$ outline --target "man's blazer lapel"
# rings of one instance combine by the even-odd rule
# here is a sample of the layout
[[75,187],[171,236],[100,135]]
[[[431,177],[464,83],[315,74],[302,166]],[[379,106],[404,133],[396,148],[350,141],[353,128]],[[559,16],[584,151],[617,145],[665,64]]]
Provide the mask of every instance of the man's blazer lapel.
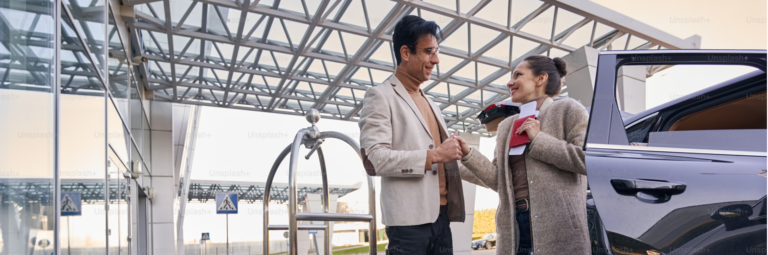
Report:
[[418,110],[418,108],[407,91],[397,78],[393,74],[390,79],[390,83],[398,96],[405,101],[407,105],[411,108],[412,112],[418,117],[422,126],[427,133],[432,139],[432,134],[430,133],[425,121],[422,115]]
[[[440,129],[447,136],[448,136],[452,135],[448,133],[448,130],[446,126],[447,124],[444,119],[444,117],[438,105],[435,104],[430,98],[425,96],[426,97],[433,112],[433,113],[437,119],[438,125]],[[447,137],[441,137],[444,141]]]

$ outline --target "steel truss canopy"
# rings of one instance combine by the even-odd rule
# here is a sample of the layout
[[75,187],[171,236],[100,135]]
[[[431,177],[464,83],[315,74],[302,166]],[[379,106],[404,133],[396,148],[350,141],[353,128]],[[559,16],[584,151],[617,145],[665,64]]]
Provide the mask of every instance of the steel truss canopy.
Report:
[[[215,203],[216,193],[238,193],[240,200],[249,203],[253,203],[258,201],[263,202],[266,183],[262,182],[246,182],[224,181],[198,180],[190,180],[190,186],[187,198],[189,202],[210,203]],[[289,199],[289,192],[287,183],[273,183],[270,194],[270,201],[281,203],[286,203]],[[300,184],[297,188],[297,196],[299,199],[299,203],[303,203],[307,194],[322,194],[322,184]],[[329,193],[341,197],[360,188],[362,184],[358,183],[351,185],[329,185]]]
[[[487,134],[484,128],[475,118],[487,105],[508,99],[509,94],[505,86],[514,67],[524,58],[531,55],[563,56],[585,45],[601,50],[666,49],[698,48],[698,36],[683,40],[589,1],[565,0],[513,0],[509,1],[471,0],[398,0],[394,1],[374,0],[124,0],[121,15],[130,33],[135,55],[145,56],[149,61],[139,65],[136,72],[147,90],[153,91],[154,100],[300,115],[310,108],[317,108],[325,118],[357,121],[366,89],[384,82],[394,71],[391,37],[393,28],[397,21],[407,15],[417,15],[440,24],[445,36],[441,42],[440,62],[430,81],[421,87],[440,107],[450,129]],[[649,69],[649,74],[661,69]]]

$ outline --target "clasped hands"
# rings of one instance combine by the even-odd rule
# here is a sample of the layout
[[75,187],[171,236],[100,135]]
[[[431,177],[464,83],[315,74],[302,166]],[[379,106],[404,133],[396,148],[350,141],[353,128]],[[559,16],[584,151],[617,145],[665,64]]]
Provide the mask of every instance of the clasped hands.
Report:
[[[447,139],[436,149],[431,151],[432,155],[432,159],[434,163],[446,163],[456,161],[461,159],[465,156],[470,153],[470,147],[456,132]],[[539,120],[533,118],[529,118],[517,129],[517,136],[526,133],[531,141],[536,137],[541,130],[541,125]]]
[[457,131],[446,140],[445,139],[439,147],[431,151],[432,155],[432,162],[437,163],[447,163],[456,161],[461,159],[465,156],[470,152],[470,148],[464,140],[459,136]]

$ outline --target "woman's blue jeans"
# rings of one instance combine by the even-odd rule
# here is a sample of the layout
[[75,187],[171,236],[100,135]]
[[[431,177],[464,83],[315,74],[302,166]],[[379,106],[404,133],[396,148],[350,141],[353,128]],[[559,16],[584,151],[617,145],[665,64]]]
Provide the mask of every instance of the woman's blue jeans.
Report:
[[532,243],[531,228],[529,212],[517,212],[516,219],[518,224],[519,240],[517,251],[517,255],[528,255],[532,253]]

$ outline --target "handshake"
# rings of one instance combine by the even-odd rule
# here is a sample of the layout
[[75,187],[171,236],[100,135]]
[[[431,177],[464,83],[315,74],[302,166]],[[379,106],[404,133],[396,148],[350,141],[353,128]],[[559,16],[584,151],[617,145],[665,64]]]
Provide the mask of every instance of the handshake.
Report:
[[467,144],[462,138],[458,136],[458,131],[445,140],[442,143],[439,147],[428,152],[432,154],[432,163],[447,163],[456,161],[461,159],[465,156],[470,152],[470,148]]

